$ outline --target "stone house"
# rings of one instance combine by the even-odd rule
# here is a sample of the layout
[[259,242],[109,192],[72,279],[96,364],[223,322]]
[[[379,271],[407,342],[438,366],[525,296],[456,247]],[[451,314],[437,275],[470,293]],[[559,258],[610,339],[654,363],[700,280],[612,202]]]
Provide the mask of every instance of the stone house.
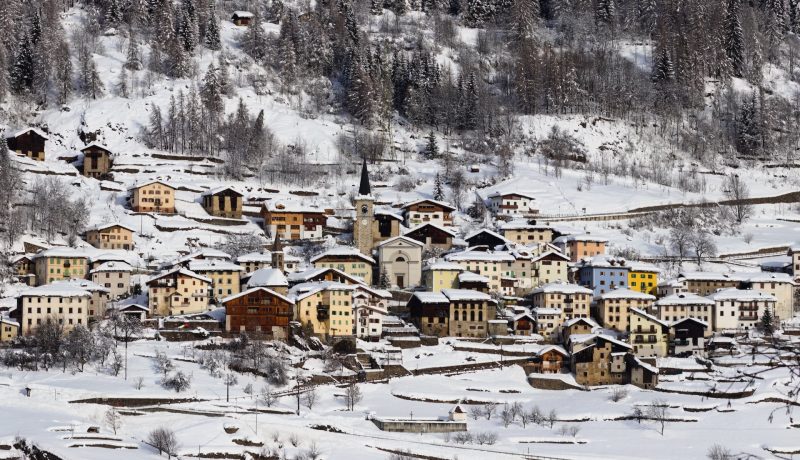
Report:
[[201,194],[202,205],[208,214],[214,216],[235,219],[241,219],[243,208],[243,194],[229,186],[224,186],[209,190]]
[[113,164],[112,159],[112,153],[107,147],[97,143],[91,143],[81,150],[83,154],[82,173],[85,176],[100,179],[107,176],[110,172]]

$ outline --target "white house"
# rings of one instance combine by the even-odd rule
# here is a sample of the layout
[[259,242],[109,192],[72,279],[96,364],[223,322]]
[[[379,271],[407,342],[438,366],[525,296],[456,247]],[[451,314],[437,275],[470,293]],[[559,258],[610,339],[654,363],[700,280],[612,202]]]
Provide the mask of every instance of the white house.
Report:
[[530,216],[536,215],[539,212],[535,205],[535,198],[530,194],[518,192],[494,192],[488,196],[488,208],[493,214],[503,216],[511,216],[515,215]]

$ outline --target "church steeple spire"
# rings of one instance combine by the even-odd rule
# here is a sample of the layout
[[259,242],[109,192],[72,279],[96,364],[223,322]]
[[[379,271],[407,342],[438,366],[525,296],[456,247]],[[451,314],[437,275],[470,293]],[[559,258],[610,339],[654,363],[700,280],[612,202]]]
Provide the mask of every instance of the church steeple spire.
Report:
[[366,158],[363,159],[359,190],[359,196],[369,196],[371,193],[370,187],[367,167]]
[[285,259],[279,235],[279,234],[276,230],[274,241],[272,246],[271,255],[271,268],[279,270],[283,272],[285,267]]

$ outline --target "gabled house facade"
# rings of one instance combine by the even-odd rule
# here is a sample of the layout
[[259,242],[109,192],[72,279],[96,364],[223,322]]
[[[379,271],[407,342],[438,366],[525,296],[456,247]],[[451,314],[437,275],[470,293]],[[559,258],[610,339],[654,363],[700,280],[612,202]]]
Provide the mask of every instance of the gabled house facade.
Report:
[[340,246],[328,250],[315,256],[310,259],[315,268],[334,268],[348,274],[362,279],[367,285],[371,285],[373,281],[373,272],[376,262],[372,257],[364,255],[357,249],[350,247]]
[[131,190],[131,195],[130,202],[133,212],[168,214],[175,214],[175,195],[176,189],[165,182],[158,180],[153,180],[134,186]]
[[565,235],[554,239],[552,243],[557,247],[574,262],[578,261],[585,258],[591,258],[605,254],[606,250],[607,239],[588,234],[582,235]]
[[187,269],[179,267],[153,277],[146,283],[148,290],[148,305],[151,315],[166,316],[202,313],[208,311],[212,279],[195,273]]
[[131,292],[131,277],[133,272],[133,268],[125,262],[110,261],[102,264],[97,267],[90,270],[90,277],[93,282],[104,287],[109,290],[110,299],[116,299],[128,296]]
[[35,267],[37,284],[42,285],[48,284],[60,280],[66,280],[74,278],[85,278],[88,273],[88,256],[81,251],[70,248],[62,248],[58,247],[42,251],[33,256]]
[[18,154],[32,159],[38,161],[45,161],[45,148],[46,142],[49,138],[44,132],[36,128],[25,128],[6,138],[8,149]]
[[425,251],[449,251],[453,246],[453,240],[456,236],[455,232],[449,228],[432,223],[426,223],[415,227],[407,231],[404,236],[414,239],[424,244]]
[[322,238],[327,218],[323,209],[289,202],[271,202],[264,205],[261,212],[264,223],[264,231],[271,236],[278,235],[281,240],[294,240],[317,239]]
[[208,214],[212,216],[235,219],[241,219],[243,210],[243,194],[233,188],[228,186],[224,186],[206,191],[201,196],[202,205]]
[[91,143],[81,150],[83,154],[82,174],[85,176],[99,179],[104,177],[109,174],[113,165],[112,156],[112,152],[106,146],[96,143]]
[[93,227],[86,231],[86,242],[98,249],[111,249],[132,250],[134,246],[133,241],[134,230],[130,227],[119,223],[112,223],[108,224],[103,224]]
[[386,240],[378,244],[378,254],[380,278],[378,284],[381,285],[387,283],[386,287],[406,288],[420,285],[422,276],[422,254],[424,245],[416,240],[402,236],[398,236]]
[[255,287],[239,293],[222,299],[221,304],[226,308],[226,321],[225,330],[230,333],[245,332],[259,336],[268,337],[273,340],[287,340],[289,332],[289,322],[294,318],[294,301],[285,296],[265,287]]
[[429,199],[422,199],[405,204],[402,208],[404,214],[405,224],[408,227],[413,227],[427,223],[432,223],[443,226],[451,226],[453,223],[452,218],[452,214],[455,210],[455,208],[446,203]]
[[537,215],[539,211],[536,206],[535,197],[531,194],[519,192],[494,192],[488,196],[488,209],[494,214],[498,216],[510,216],[519,215],[525,217],[531,217]]
[[595,306],[597,313],[597,318],[605,328],[613,329],[617,331],[626,331],[629,327],[630,309],[635,308],[646,311],[652,306],[655,300],[655,296],[627,289],[622,288],[601,294],[595,297]]
[[676,356],[705,356],[705,351],[706,339],[710,334],[710,328],[708,323],[694,318],[684,318],[672,322],[670,325],[670,343],[669,354]]
[[666,357],[668,353],[669,339],[669,324],[646,312],[646,311],[636,308],[631,308],[629,318],[629,343],[633,345],[633,353],[639,357]]

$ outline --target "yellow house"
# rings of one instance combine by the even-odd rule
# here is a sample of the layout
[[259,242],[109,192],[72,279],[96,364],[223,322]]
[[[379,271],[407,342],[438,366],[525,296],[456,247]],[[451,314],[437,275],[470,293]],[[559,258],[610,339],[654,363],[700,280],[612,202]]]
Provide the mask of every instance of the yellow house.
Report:
[[153,180],[134,186],[131,190],[131,206],[134,212],[150,212],[166,214],[175,214],[175,188],[165,182],[158,180]]
[[82,252],[69,248],[53,248],[37,253],[34,257],[37,285],[43,285],[48,284],[54,281],[76,278],[86,278],[88,271],[88,257]]
[[422,276],[424,286],[430,290],[435,292],[439,292],[443,289],[450,289],[458,287],[458,275],[465,270],[458,264],[450,262],[440,261],[429,264],[423,267]]
[[595,297],[595,302],[599,319],[603,327],[623,331],[628,329],[630,310],[632,308],[638,308],[642,310],[646,310],[650,308],[655,300],[655,296],[623,288],[619,288]]
[[638,308],[630,308],[629,323],[629,341],[633,346],[633,351],[636,356],[641,357],[666,357],[668,352],[669,334],[669,324]]
[[354,320],[353,309],[353,294],[357,285],[349,285],[341,283],[324,281],[298,284],[289,291],[289,298],[295,302],[295,320],[301,323],[303,327],[312,330],[315,335],[324,339],[332,337],[353,335]]
[[19,334],[19,323],[8,318],[4,317],[0,317],[0,342],[8,342],[14,340]]
[[201,313],[209,309],[209,292],[212,280],[183,268],[176,268],[158,275],[147,281],[148,291],[148,305],[151,315],[157,315],[164,316]]
[[639,262],[629,262],[628,285],[631,290],[653,295],[657,294],[659,269],[653,265]]
[[126,225],[115,223],[100,225],[86,231],[86,241],[96,248],[103,249],[116,249],[129,250],[133,249],[133,236],[134,230]]
[[374,259],[361,253],[358,249],[352,247],[340,246],[328,250],[311,258],[310,261],[316,268],[334,268],[356,277],[363,279],[367,285],[371,285],[373,269],[376,263]]
[[244,270],[241,266],[227,261],[202,259],[190,261],[188,265],[189,270],[202,276],[208,277],[211,281],[210,297],[219,299],[240,293],[241,289],[240,282],[241,274]]
[[450,253],[444,257],[449,262],[456,263],[466,270],[489,278],[489,289],[494,292],[502,292],[502,282],[501,278],[509,275],[516,260],[512,254],[506,251],[489,251],[467,250],[462,252]]

